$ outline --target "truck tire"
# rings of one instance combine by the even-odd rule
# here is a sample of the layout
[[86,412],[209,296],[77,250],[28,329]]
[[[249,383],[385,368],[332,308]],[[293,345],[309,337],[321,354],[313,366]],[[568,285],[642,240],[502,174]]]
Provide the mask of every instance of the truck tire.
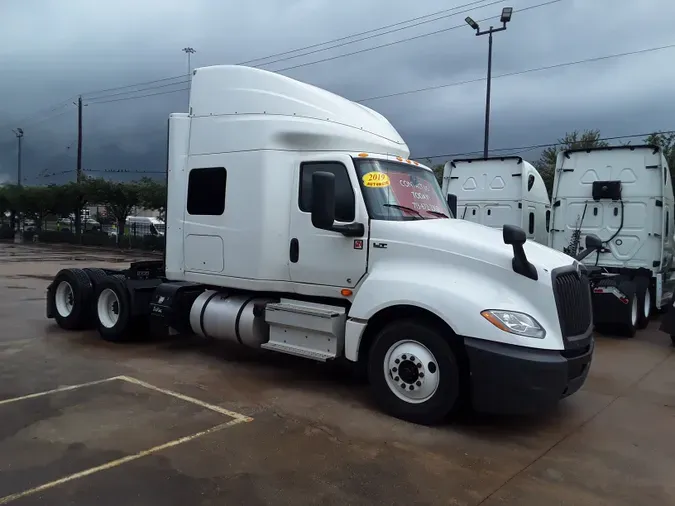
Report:
[[52,299],[49,303],[54,309],[54,319],[61,328],[69,330],[82,330],[91,325],[90,311],[93,289],[90,279],[83,270],[73,268],[60,270],[55,277],[51,288],[48,292],[48,296]]
[[621,335],[631,338],[635,336],[637,331],[640,311],[638,291],[636,283],[633,281],[627,280],[619,283],[617,288],[628,298],[629,302],[625,306],[625,313],[621,315],[621,322],[618,329]]
[[103,269],[97,268],[85,268],[81,270],[83,270],[87,275],[92,283],[95,291],[97,285],[104,279],[109,276]]
[[440,422],[460,404],[460,371],[456,356],[448,342],[439,331],[432,325],[412,320],[404,320],[390,323],[376,336],[368,356],[368,377],[373,397],[383,410],[393,416],[414,423],[430,425]]
[[638,312],[637,329],[643,329],[647,327],[651,318],[653,302],[650,287],[650,283],[648,279],[643,277],[639,277],[634,280],[636,286],[637,294]]
[[96,325],[99,333],[104,340],[115,342],[121,342],[131,340],[135,327],[131,312],[131,301],[124,275],[118,275],[108,276],[99,283],[95,293]]
[[95,327],[97,322],[96,317],[96,302],[95,295],[97,286],[109,275],[105,271],[99,268],[83,268],[82,270],[86,273],[89,278],[92,284],[92,293],[91,302],[89,308],[89,316],[91,324],[90,323],[91,329]]

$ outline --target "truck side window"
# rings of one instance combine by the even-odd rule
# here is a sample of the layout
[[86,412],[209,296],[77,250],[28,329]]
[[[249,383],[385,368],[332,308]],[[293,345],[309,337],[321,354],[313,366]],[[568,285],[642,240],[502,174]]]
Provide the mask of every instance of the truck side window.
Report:
[[337,221],[350,222],[355,219],[355,197],[352,185],[346,168],[341,162],[307,162],[300,165],[299,209],[304,212],[311,212],[312,184],[312,174],[318,171],[332,172],[335,176],[335,217]]
[[188,182],[187,201],[187,212],[191,215],[205,215],[218,216],[223,214],[225,207],[225,201],[227,174],[225,167],[212,167],[210,168],[202,168],[192,169],[189,174]]
[[535,178],[534,175],[530,174],[528,177],[528,183],[527,188],[530,192],[535,182]]
[[546,231],[547,233],[550,232],[550,223],[551,211],[549,210],[547,210],[545,215],[546,225]]
[[535,221],[535,216],[533,212],[530,212],[529,215],[529,234],[533,234],[534,233]]
[[669,209],[666,209],[666,221],[665,232],[666,238],[669,237]]

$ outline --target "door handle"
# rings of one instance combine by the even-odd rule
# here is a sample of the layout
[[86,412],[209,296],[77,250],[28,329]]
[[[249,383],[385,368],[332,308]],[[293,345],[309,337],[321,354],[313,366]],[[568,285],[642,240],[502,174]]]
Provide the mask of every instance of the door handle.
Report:
[[292,238],[290,242],[289,258],[292,263],[296,263],[298,261],[299,257],[299,243],[297,238]]

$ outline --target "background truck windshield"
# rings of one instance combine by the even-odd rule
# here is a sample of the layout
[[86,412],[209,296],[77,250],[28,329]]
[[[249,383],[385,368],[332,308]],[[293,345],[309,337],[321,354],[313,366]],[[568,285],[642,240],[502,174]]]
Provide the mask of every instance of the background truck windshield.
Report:
[[397,221],[421,219],[434,219],[450,217],[450,213],[442,196],[441,190],[432,171],[412,164],[372,159],[354,159],[364,197],[371,219]]

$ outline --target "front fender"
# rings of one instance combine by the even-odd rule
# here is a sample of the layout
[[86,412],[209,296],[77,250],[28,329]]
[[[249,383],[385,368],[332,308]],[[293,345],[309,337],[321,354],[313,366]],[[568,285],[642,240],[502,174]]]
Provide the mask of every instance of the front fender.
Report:
[[[357,288],[349,314],[353,323],[348,329],[345,339],[345,349],[350,360],[354,360],[367,321],[380,311],[392,306],[405,305],[418,307],[427,310],[441,318],[456,335],[533,348],[558,350],[564,348],[554,298],[549,279],[541,277],[536,281],[498,267],[485,264],[475,269],[431,262],[423,264],[413,264],[403,261],[377,263]],[[483,309],[500,309],[524,312],[535,318],[546,329],[546,336],[542,339],[527,338],[502,331],[487,321],[480,313]]]

